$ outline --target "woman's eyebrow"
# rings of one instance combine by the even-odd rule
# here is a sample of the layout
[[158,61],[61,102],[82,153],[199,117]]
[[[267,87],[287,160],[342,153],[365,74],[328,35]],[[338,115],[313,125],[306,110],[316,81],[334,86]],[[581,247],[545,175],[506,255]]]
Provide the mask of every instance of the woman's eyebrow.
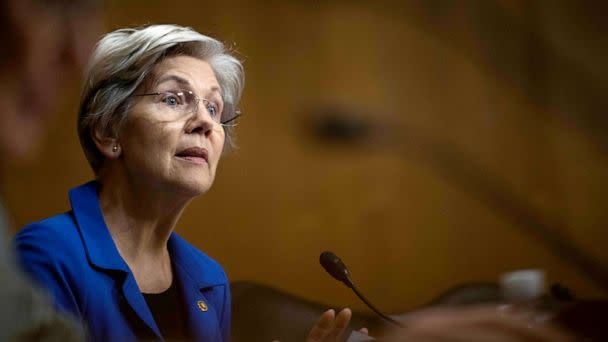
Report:
[[157,80],[154,85],[157,86],[165,82],[170,81],[174,81],[180,85],[186,86],[189,88],[191,88],[190,82],[187,80],[181,77],[174,75],[165,75]]
[[[159,78],[155,83],[154,87],[155,87],[165,82],[172,81],[174,81],[180,85],[186,87],[192,91],[192,87],[190,82],[186,79],[176,75],[166,75],[164,76]],[[211,93],[217,93],[221,96],[222,96],[222,92],[220,87],[218,86],[213,86],[209,89]]]
[[214,86],[210,88],[211,93],[212,92],[216,92],[221,94],[221,88],[218,86]]

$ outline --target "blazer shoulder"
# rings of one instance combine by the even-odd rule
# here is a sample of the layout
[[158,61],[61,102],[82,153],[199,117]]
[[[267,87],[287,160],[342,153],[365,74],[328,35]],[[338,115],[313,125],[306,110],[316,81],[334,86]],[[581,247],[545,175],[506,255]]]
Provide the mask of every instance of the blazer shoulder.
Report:
[[64,255],[68,256],[71,258],[79,255],[83,255],[82,251],[83,247],[82,241],[72,211],[58,215],[36,222],[30,224],[21,229],[16,235],[14,241],[17,250],[20,254],[29,250],[35,249],[40,252],[46,251],[49,255],[58,257]]

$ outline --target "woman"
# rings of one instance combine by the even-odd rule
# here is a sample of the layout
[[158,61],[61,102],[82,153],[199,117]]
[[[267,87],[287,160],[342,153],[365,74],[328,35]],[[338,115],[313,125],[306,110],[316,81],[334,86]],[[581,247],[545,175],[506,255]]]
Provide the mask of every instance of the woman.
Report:
[[[58,308],[74,315],[86,325],[90,341],[129,341],[143,339],[169,339],[211,341],[225,341],[229,339],[230,317],[230,296],[228,280],[221,266],[172,231],[188,202],[211,188],[222,151],[231,146],[234,123],[239,114],[237,108],[244,82],[243,66],[218,41],[187,28],[171,25],[154,25],[136,29],[121,29],[106,35],[98,44],[90,62],[78,118],[78,133],[86,156],[97,179],[70,191],[71,211],[28,226],[16,236],[16,245],[22,265],[31,276],[50,292]],[[336,317],[332,312],[322,317],[313,332],[323,331],[324,335],[339,335],[349,315],[348,311]]]

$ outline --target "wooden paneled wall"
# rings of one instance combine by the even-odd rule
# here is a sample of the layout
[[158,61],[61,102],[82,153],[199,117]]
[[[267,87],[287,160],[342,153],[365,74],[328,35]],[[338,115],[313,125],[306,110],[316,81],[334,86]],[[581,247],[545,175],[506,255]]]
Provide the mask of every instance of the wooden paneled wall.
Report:
[[[107,29],[151,23],[176,23],[189,26],[236,46],[246,66],[247,80],[242,106],[245,116],[238,131],[239,150],[223,157],[214,189],[190,205],[179,224],[178,232],[224,265],[231,279],[260,281],[330,305],[364,308],[352,293],[326,275],[317,262],[319,253],[329,248],[345,260],[361,290],[380,307],[393,312],[404,311],[427,302],[449,288],[467,282],[496,281],[502,272],[529,267],[545,269],[549,282],[561,282],[583,297],[606,295],[607,291],[568,260],[530,233],[539,227],[566,237],[581,251],[608,267],[607,205],[608,185],[608,127],[604,112],[608,71],[599,54],[606,51],[606,31],[593,16],[594,8],[572,8],[558,2],[462,1],[286,1],[120,1],[107,1],[105,17]],[[70,89],[38,159],[27,165],[12,165],[3,174],[6,201],[17,227],[68,209],[66,190],[93,177],[79,147],[75,126],[78,85]],[[338,108],[341,114],[374,127],[363,141],[332,143],[318,137],[309,123]]]

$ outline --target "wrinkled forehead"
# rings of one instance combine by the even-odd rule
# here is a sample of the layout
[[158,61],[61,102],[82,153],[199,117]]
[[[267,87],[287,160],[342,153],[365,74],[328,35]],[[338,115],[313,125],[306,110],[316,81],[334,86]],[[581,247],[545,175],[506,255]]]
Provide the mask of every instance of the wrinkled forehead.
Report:
[[217,93],[221,95],[221,87],[213,69],[207,61],[189,56],[178,55],[166,58],[156,65],[151,72],[146,83],[146,88],[153,89],[163,86],[171,86],[193,91],[197,93]]

